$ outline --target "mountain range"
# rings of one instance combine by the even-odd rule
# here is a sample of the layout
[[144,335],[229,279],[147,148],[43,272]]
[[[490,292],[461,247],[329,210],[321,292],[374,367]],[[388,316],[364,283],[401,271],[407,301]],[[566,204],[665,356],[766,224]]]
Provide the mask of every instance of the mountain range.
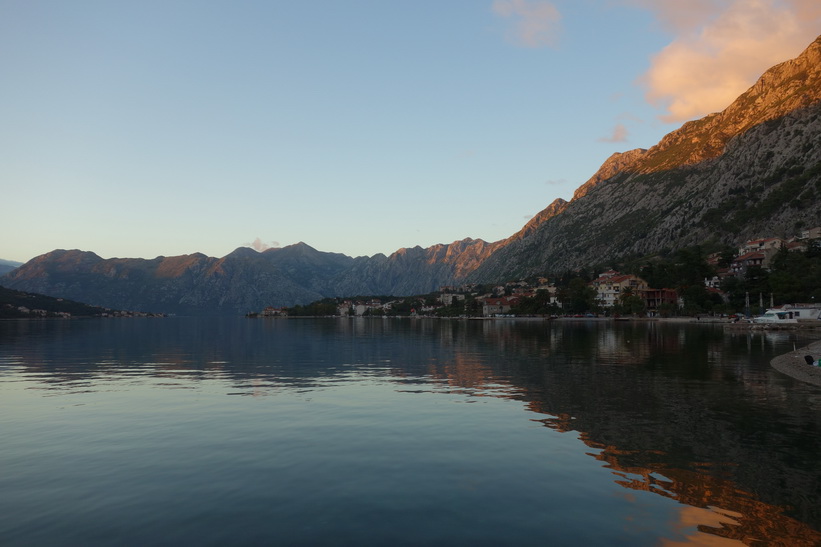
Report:
[[18,262],[0,259],[0,276],[5,274],[13,270],[22,265],[22,263]]
[[306,303],[329,296],[422,294],[462,282],[497,282],[538,274],[563,272],[630,255],[643,255],[708,242],[734,245],[745,240],[768,235],[788,236],[802,228],[821,224],[821,36],[796,58],[773,67],[725,110],[685,124],[652,147],[613,154],[569,201],[556,199],[508,239],[490,243],[477,238],[359,258],[319,251],[303,243],[259,252],[243,247],[219,259],[198,253],[173,257],[104,259],[89,251],[56,250],[35,258],[0,278],[2,286],[114,308],[184,314],[241,313],[265,307]]

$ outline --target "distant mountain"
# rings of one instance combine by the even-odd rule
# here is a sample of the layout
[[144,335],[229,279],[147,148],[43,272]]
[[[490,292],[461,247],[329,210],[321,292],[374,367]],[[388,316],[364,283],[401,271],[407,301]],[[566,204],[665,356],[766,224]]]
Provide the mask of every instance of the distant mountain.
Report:
[[474,269],[490,251],[490,245],[480,240],[466,240],[448,245],[400,250],[388,257],[384,255],[355,258],[340,254],[321,252],[303,243],[259,252],[243,247],[219,259],[198,254],[148,259],[104,259],[93,253],[76,250],[56,250],[31,260],[22,267],[1,278],[0,283],[6,287],[64,297],[112,308],[181,314],[243,314],[270,305],[305,304],[327,296],[367,294],[416,294],[434,291],[442,284],[453,283]]
[[23,264],[23,263],[12,261],[0,259],[0,276],[1,276],[15,269]]
[[234,314],[258,309],[261,302],[305,302],[321,298],[322,294],[300,284],[294,283],[285,273],[269,267],[265,254],[246,248],[241,248],[220,259],[198,254],[148,259],[103,259],[94,253],[75,250],[56,250],[33,259],[20,268],[0,279],[0,283],[6,287],[68,298],[106,307],[139,311],[159,311],[178,314],[227,313]]
[[354,258],[340,254],[320,252],[303,243],[259,253],[243,247],[220,259],[198,254],[150,259],[103,259],[91,252],[59,250],[37,257],[0,279],[3,286],[78,300],[113,308],[187,314],[248,312],[269,305],[303,304],[327,296],[379,294],[407,295],[424,293],[464,281],[497,282],[533,274],[554,273],[605,262],[633,253],[646,254],[710,241],[733,244],[755,237],[796,233],[802,227],[821,226],[821,36],[797,58],[773,67],[725,110],[685,124],[649,149],[638,149],[612,155],[590,179],[578,189],[570,203],[558,198],[515,234],[499,242],[466,239],[446,245],[401,249],[392,254]]

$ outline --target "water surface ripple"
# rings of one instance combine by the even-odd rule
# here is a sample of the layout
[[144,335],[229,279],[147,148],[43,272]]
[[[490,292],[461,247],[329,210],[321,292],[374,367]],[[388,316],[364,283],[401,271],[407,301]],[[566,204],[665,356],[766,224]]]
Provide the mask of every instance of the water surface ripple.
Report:
[[209,545],[273,543],[285,545],[821,545],[821,389],[797,382],[768,367],[770,358],[810,342],[797,333],[724,332],[721,327],[643,322],[448,321],[415,319],[150,319],[0,322],[0,545]]

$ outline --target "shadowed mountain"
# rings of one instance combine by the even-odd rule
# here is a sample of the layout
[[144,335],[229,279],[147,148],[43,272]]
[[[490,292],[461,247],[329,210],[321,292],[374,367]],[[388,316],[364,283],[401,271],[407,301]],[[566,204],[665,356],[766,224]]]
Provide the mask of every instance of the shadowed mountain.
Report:
[[294,301],[311,301],[322,297],[322,295],[294,282],[276,268],[272,268],[261,254],[247,248],[241,248],[220,259],[199,254],[147,259],[120,258],[104,259],[93,253],[74,250],[56,250],[35,258],[2,279],[3,285],[21,290],[68,298],[101,306],[139,311],[156,311],[181,314],[224,313],[236,314],[258,309],[261,302]]
[[182,314],[242,314],[269,306],[304,304],[329,296],[360,294],[416,294],[434,291],[442,284],[452,283],[471,270],[489,254],[491,246],[480,240],[465,240],[454,244],[400,250],[388,257],[383,256],[352,258],[341,254],[321,252],[303,243],[260,253],[244,246],[219,259],[199,254],[149,259],[104,259],[93,253],[76,250],[56,250],[37,257],[0,280],[5,287],[72,299],[112,308]]
[[3,275],[13,270],[22,265],[22,263],[13,261],[5,260],[0,259],[0,275]]

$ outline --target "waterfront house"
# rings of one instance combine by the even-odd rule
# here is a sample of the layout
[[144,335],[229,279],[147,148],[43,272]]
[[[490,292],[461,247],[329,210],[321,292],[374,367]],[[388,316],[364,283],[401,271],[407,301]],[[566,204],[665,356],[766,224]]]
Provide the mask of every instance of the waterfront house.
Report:
[[516,305],[519,301],[519,297],[500,297],[496,298],[487,298],[482,301],[482,315],[486,317],[490,317],[498,315],[504,315],[509,313],[512,307]]
[[621,295],[628,289],[636,296],[641,296],[639,292],[648,288],[648,284],[640,278],[631,274],[621,274],[613,270],[610,270],[600,275],[597,279],[593,280],[590,284],[597,292],[597,301],[601,307],[612,307],[617,304]]

